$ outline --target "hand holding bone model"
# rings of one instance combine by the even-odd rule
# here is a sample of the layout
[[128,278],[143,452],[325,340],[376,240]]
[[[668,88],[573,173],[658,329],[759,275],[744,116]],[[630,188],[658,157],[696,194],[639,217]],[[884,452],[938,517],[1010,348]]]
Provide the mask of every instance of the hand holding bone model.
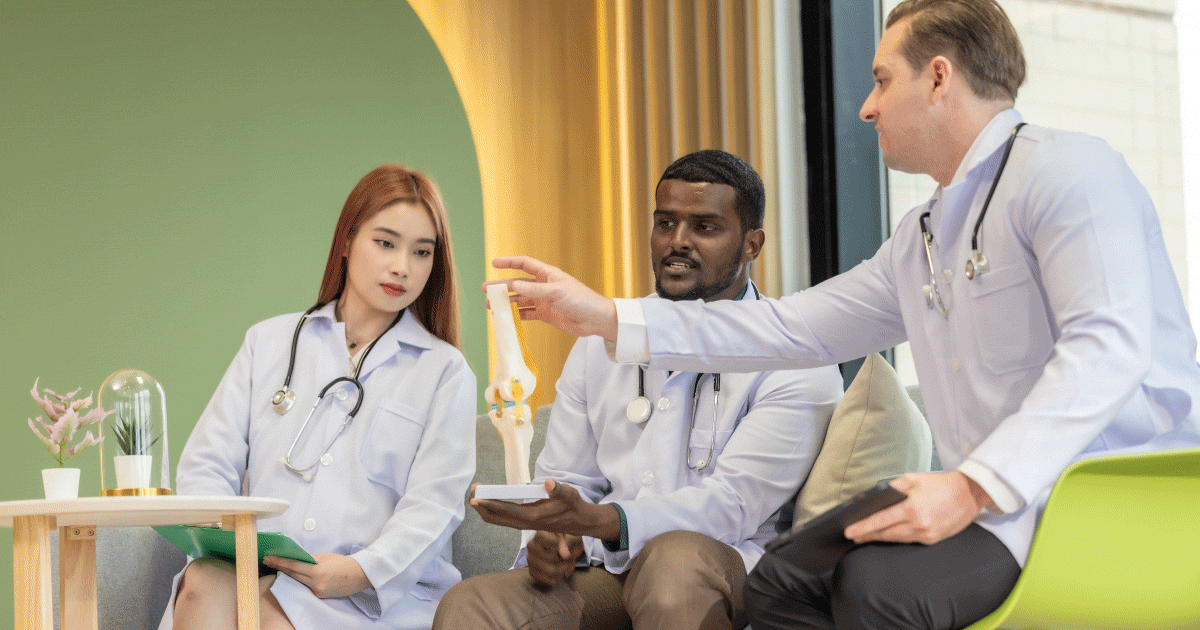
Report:
[[533,436],[533,415],[527,400],[536,388],[536,376],[526,364],[517,331],[515,317],[516,305],[510,304],[506,284],[497,284],[486,287],[497,351],[496,369],[484,395],[489,407],[488,415],[503,440],[505,452],[506,483],[512,485],[529,484],[531,480],[529,468],[530,446]]

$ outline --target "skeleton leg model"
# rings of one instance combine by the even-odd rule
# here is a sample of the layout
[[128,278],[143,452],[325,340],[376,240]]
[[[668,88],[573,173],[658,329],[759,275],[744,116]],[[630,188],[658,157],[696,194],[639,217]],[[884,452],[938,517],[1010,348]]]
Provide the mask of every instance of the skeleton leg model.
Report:
[[536,388],[536,377],[526,364],[516,328],[517,306],[509,303],[507,287],[502,284],[488,286],[487,291],[497,352],[496,369],[484,395],[489,407],[488,415],[504,442],[506,482],[511,485],[529,484],[531,480],[529,467],[530,447],[533,436],[533,414],[526,400]]

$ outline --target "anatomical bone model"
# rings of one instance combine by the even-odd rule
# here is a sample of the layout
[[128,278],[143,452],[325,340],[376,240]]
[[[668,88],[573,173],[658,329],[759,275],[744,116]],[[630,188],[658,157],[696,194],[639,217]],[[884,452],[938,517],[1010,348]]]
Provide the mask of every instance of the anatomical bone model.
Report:
[[536,376],[526,364],[516,326],[517,306],[509,303],[507,286],[500,284],[487,286],[487,291],[497,352],[496,369],[484,395],[489,407],[488,415],[504,442],[506,484],[517,485],[529,484],[531,480],[529,468],[530,446],[533,436],[533,415],[527,401],[536,388]]

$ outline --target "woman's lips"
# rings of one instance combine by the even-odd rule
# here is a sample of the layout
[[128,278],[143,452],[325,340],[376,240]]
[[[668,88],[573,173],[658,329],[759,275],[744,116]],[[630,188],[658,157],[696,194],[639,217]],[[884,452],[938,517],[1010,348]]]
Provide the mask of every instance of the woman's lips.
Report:
[[402,286],[395,284],[386,284],[380,284],[386,294],[393,297],[398,297],[403,295],[407,292]]

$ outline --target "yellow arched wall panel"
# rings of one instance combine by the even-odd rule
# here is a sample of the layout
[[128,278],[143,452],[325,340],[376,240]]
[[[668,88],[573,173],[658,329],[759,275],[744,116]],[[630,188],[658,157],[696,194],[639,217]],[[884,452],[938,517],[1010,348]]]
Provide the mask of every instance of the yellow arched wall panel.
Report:
[[[773,125],[771,84],[770,3],[758,0],[409,0],[441,51],[461,95],[478,152],[486,231],[484,259],[460,264],[485,264],[498,255],[527,254],[556,265],[607,295],[634,297],[653,290],[647,243],[655,182],[670,160],[697,149],[720,148],[742,156],[765,176],[769,199],[775,199]],[[543,404],[553,399],[553,386],[574,339],[534,323],[525,329],[531,353],[541,372],[536,403]],[[771,234],[779,210],[770,203],[766,223],[769,237],[754,276],[768,295],[777,293],[779,255]],[[464,308],[484,308],[481,292],[464,300]],[[488,278],[500,277],[489,265]]]
[[[596,11],[592,2],[528,0],[481,2],[474,0],[409,0],[443,54],[463,100],[478,154],[482,188],[486,237],[484,258],[460,263],[487,265],[489,279],[501,276],[490,268],[490,260],[499,255],[528,254],[560,267],[594,287],[605,287],[600,261],[602,224],[597,73]],[[536,404],[553,400],[553,387],[574,339],[540,323],[526,326],[526,338],[540,374]],[[483,308],[483,294],[469,286],[463,308]]]

